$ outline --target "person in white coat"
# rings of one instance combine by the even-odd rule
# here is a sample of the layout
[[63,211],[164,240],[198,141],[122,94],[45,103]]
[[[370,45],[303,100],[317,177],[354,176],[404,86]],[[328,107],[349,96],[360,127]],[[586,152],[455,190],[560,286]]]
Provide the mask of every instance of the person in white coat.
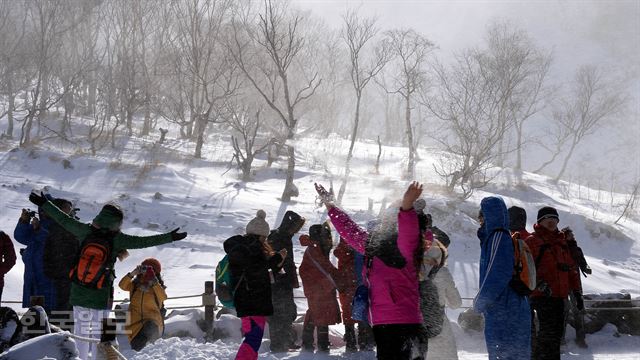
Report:
[[[446,253],[446,249],[436,246],[432,246],[425,254],[424,265],[433,267],[442,265],[435,275],[433,280],[438,290],[439,303],[443,308],[443,312],[445,306],[454,309],[461,307],[462,300],[451,274],[446,265]],[[456,343],[450,322],[445,313],[443,317],[443,325],[441,333],[434,337],[429,339],[428,350],[426,360],[458,360]],[[444,264],[440,263],[444,260]],[[443,257],[443,250],[445,253]]]

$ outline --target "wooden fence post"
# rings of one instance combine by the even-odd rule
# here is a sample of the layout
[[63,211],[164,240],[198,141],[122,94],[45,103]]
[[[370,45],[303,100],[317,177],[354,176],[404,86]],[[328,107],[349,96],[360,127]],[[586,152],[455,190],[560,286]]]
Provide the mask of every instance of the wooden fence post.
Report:
[[205,334],[206,332],[205,339],[209,340],[212,338],[214,326],[214,318],[215,314],[216,300],[214,292],[214,281],[205,281],[205,288],[202,301],[205,308]]

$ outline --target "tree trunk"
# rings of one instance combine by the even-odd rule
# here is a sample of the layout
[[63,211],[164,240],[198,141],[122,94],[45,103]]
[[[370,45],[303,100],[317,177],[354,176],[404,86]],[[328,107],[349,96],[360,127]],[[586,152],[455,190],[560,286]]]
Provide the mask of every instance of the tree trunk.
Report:
[[354,119],[354,125],[352,130],[350,146],[348,152],[345,165],[345,172],[342,184],[340,186],[337,198],[337,204],[341,204],[342,199],[344,195],[349,178],[350,172],[350,162],[352,158],[358,130],[359,122],[359,118],[361,99],[361,93],[356,93],[356,105]]
[[413,133],[411,125],[411,110],[410,95],[405,96],[405,113],[406,131],[407,139],[409,150],[409,158],[407,172],[407,176],[409,179],[413,179],[415,175],[415,150],[414,146]]
[[15,107],[15,94],[13,90],[13,84],[12,79],[10,74],[7,79],[8,104],[8,109],[7,114],[8,124],[6,134],[9,138],[13,138],[14,122],[14,115],[13,111]]
[[569,161],[572,156],[576,146],[578,142],[574,136],[573,142],[572,140],[572,145],[568,153],[563,162],[563,163],[562,167],[559,173],[555,178],[554,180],[557,182],[561,179],[566,170]]
[[199,159],[202,158],[202,149],[204,142],[205,133],[207,125],[206,117],[204,116],[209,117],[205,115],[199,115],[196,119],[196,144],[194,157]]
[[141,137],[142,136],[150,135],[149,134],[151,127],[151,101],[149,92],[147,91],[145,95],[145,110],[143,126],[141,133]]
[[380,140],[380,136],[378,135],[377,139],[378,147],[378,153],[375,165],[375,174],[379,174],[379,169],[380,161],[382,150],[382,144]]
[[96,110],[97,88],[97,82],[95,78],[95,72],[91,70],[88,87],[87,111],[87,115],[94,115]]
[[517,170],[521,170],[522,168],[522,131],[523,125],[521,124],[520,126],[516,126],[517,135],[516,156],[517,156],[515,169]]
[[[288,164],[286,176],[286,181],[284,190],[281,199],[284,202],[289,202],[292,197],[298,197],[298,191],[293,182],[294,178],[295,166],[295,150],[293,145],[286,145],[288,150]],[[290,141],[293,137],[293,134],[290,134],[288,138]]]

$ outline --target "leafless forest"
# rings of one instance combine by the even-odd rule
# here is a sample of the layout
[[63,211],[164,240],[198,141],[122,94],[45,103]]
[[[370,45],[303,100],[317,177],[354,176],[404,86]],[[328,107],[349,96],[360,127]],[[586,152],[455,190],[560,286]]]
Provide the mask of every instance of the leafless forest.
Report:
[[[242,170],[243,180],[251,181],[252,162],[259,154],[267,154],[270,163],[279,156],[287,161],[286,184],[281,197],[285,202],[298,195],[293,179],[296,162],[295,138],[311,133],[324,136],[334,132],[351,141],[337,196],[340,200],[347,188],[355,140],[370,139],[384,145],[403,145],[407,150],[405,169],[407,178],[413,178],[419,149],[429,142],[440,155],[435,169],[449,189],[466,197],[492,179],[487,170],[495,166],[508,166],[520,170],[543,172],[552,164],[560,164],[551,176],[562,180],[577,148],[601,127],[627,113],[631,94],[612,79],[611,71],[597,64],[576,64],[572,81],[558,82],[549,75],[555,59],[551,49],[535,42],[523,29],[505,19],[487,23],[484,41],[443,60],[438,54],[438,39],[409,28],[384,28],[377,19],[364,17],[357,9],[343,14],[341,28],[330,28],[312,14],[283,1],[173,0],[0,0],[0,121],[6,124],[1,141],[15,141],[24,147],[55,137],[95,155],[105,148],[118,146],[118,137],[153,136],[164,142],[165,135],[194,142],[194,158],[201,158],[209,133],[228,133],[235,153],[232,162]],[[547,159],[536,168],[523,168],[523,159],[532,143],[547,149]],[[526,131],[529,120],[544,116],[544,136],[533,138]]]

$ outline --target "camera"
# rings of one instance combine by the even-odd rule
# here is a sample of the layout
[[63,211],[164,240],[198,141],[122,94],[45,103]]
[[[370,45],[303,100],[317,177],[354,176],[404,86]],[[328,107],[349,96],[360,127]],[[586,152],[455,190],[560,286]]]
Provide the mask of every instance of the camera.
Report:
[[37,212],[30,209],[27,209],[26,211],[29,218],[34,218],[36,216]]

